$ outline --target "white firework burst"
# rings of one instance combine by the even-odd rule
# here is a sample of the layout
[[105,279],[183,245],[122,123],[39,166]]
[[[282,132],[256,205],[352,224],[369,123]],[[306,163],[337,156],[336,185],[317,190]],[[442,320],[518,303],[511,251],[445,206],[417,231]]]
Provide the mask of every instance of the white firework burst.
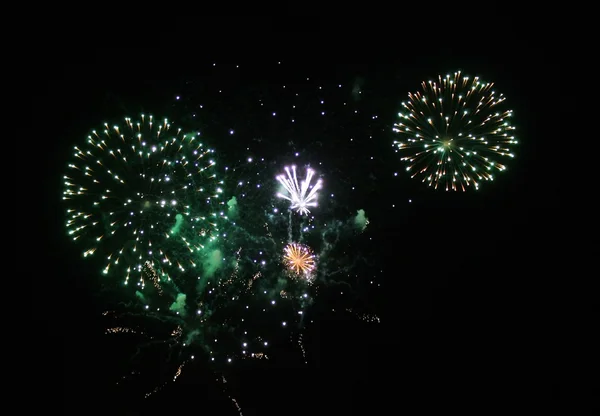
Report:
[[317,207],[317,202],[318,192],[322,185],[321,179],[318,179],[314,185],[311,185],[312,178],[315,172],[310,168],[306,169],[306,179],[299,184],[296,172],[296,166],[292,166],[290,170],[289,166],[284,168],[288,176],[282,175],[277,176],[277,180],[281,183],[287,192],[287,196],[278,192],[277,196],[283,198],[291,202],[290,209],[295,210],[301,215],[307,214],[310,212],[308,207]]

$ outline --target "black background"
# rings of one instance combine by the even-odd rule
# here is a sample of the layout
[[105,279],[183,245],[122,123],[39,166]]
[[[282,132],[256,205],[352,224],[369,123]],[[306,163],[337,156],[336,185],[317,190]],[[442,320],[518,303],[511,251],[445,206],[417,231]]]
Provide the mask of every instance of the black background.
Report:
[[[560,399],[561,389],[556,369],[548,359],[551,347],[543,341],[554,324],[553,308],[546,296],[554,249],[550,245],[550,207],[556,204],[557,171],[548,166],[546,151],[558,138],[560,120],[551,120],[554,90],[561,75],[557,57],[549,42],[528,42],[526,26],[466,25],[467,30],[429,28],[426,22],[384,22],[371,17],[369,25],[356,20],[243,18],[193,19],[150,27],[127,24],[119,19],[86,26],[73,25],[44,37],[23,59],[44,70],[30,80],[34,92],[28,138],[21,140],[36,149],[35,195],[44,206],[41,231],[47,238],[39,265],[37,256],[23,256],[34,270],[36,310],[45,311],[35,315],[37,348],[27,380],[29,390],[65,406],[58,413],[152,414],[156,412],[236,413],[230,403],[200,365],[150,403],[138,403],[135,393],[120,395],[110,386],[126,364],[115,342],[105,338],[94,287],[76,268],[75,251],[64,237],[59,185],[69,146],[101,118],[119,117],[138,102],[141,108],[164,108],[187,79],[201,78],[194,69],[218,60],[258,68],[266,60],[283,60],[291,78],[307,70],[328,82],[361,77],[375,114],[390,118],[407,92],[416,89],[423,78],[460,68],[494,81],[511,102],[521,143],[511,169],[479,193],[449,194],[420,187],[418,182],[388,180],[396,155],[369,169],[380,177],[361,198],[373,225],[370,230],[381,264],[374,273],[384,290],[369,298],[382,320],[377,327],[322,318],[311,333],[310,365],[304,368],[285,364],[243,368],[231,380],[245,415],[318,412],[383,414],[411,409],[477,410],[508,409],[525,399],[534,409],[536,399],[546,402]],[[406,208],[399,217],[389,207],[394,201]],[[262,76],[259,69],[243,80],[249,84]],[[380,154],[388,146],[363,144]],[[408,190],[415,203],[408,209],[405,196]]]

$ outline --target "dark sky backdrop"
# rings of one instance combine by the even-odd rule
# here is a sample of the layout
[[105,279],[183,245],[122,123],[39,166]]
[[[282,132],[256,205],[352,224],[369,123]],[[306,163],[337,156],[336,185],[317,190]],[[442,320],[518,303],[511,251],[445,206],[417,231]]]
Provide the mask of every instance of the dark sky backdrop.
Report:
[[[269,81],[269,73],[259,70],[264,59],[296,62],[278,76],[295,78],[307,70],[326,81],[364,79],[363,90],[379,118],[392,120],[407,92],[416,90],[421,80],[458,69],[494,81],[512,104],[520,145],[508,171],[476,193],[447,193],[430,190],[417,181],[388,179],[393,171],[404,173],[386,135],[380,135],[378,143],[362,143],[347,159],[358,158],[362,152],[375,151],[383,161],[365,168],[379,178],[362,197],[370,220],[381,266],[378,278],[385,291],[369,299],[384,322],[376,327],[323,319],[312,340],[313,364],[306,369],[246,369],[239,379],[244,414],[302,414],[328,410],[338,414],[382,414],[415,407],[443,409],[512,407],[521,398],[557,399],[560,387],[551,365],[545,365],[546,352],[537,339],[544,334],[553,315],[546,309],[544,277],[550,269],[546,207],[557,202],[552,183],[560,172],[544,163],[546,148],[557,138],[557,129],[547,117],[560,74],[556,58],[547,44],[523,41],[524,29],[486,38],[476,33],[449,32],[444,35],[400,27],[380,35],[362,33],[358,23],[332,25],[300,20],[278,25],[269,19],[253,19],[244,23],[239,19],[233,38],[220,25],[180,28],[166,26],[136,40],[131,29],[120,43],[117,27],[103,26],[111,35],[91,38],[86,45],[76,44],[77,30],[67,37],[48,41],[38,60],[44,60],[53,51],[52,66],[39,82],[34,104],[43,135],[39,138],[44,172],[42,194],[47,204],[49,280],[44,273],[38,294],[43,305],[53,309],[41,319],[52,335],[34,370],[40,373],[37,389],[54,388],[71,415],[96,409],[123,409],[110,414],[146,414],[124,411],[136,404],[125,400],[108,387],[125,366],[115,342],[105,337],[92,272],[82,270],[77,251],[64,237],[60,181],[70,147],[100,122],[133,113],[167,111],[175,93],[184,93],[185,81],[207,82],[197,69],[214,60],[258,68],[242,82]],[[219,397],[198,369],[152,404],[157,408],[164,405],[164,412],[191,412],[211,414],[210,397]],[[390,209],[394,200],[402,209]],[[273,24],[277,31],[266,33]]]

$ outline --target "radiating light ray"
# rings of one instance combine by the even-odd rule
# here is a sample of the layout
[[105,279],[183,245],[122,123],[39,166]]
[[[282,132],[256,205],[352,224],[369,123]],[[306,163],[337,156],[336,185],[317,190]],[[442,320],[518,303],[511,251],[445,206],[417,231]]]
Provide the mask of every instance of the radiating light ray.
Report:
[[356,318],[361,320],[365,322],[374,323],[380,323],[381,321],[379,317],[375,314],[364,313],[360,312],[356,312],[351,308],[346,308],[346,311],[354,315]]
[[221,375],[221,380],[220,380],[223,386],[223,393],[229,398],[239,415],[239,416],[243,416],[242,408],[237,400],[232,394],[227,386],[228,380],[224,377],[226,376]]
[[308,364],[308,363],[306,355],[306,351],[304,345],[303,337],[303,333],[300,333],[298,337],[298,341],[297,341],[299,348],[300,348],[304,364]]
[[285,167],[287,177],[283,175],[277,176],[277,180],[281,183],[287,192],[287,196],[281,193],[276,194],[278,197],[283,198],[291,202],[290,209],[295,210],[301,215],[310,213],[308,207],[317,207],[318,192],[322,186],[322,182],[319,178],[314,185],[310,183],[315,172],[311,168],[307,168],[306,173],[306,178],[299,183],[296,172],[296,166],[290,167]]
[[453,75],[439,76],[437,81],[422,82],[422,92],[409,93],[409,101],[401,103],[405,110],[399,113],[400,121],[394,124],[393,131],[403,136],[403,140],[394,141],[393,145],[398,151],[407,154],[400,159],[408,162],[407,171],[411,172],[411,177],[420,176],[424,182],[436,189],[441,188],[447,191],[465,191],[470,187],[478,189],[482,181],[493,181],[494,173],[506,170],[506,166],[498,161],[507,158],[513,158],[514,154],[511,149],[518,143],[514,135],[515,128],[509,123],[513,111],[503,109],[505,97],[493,90],[493,83],[483,82],[477,77],[471,79],[458,71]]
[[194,355],[188,359],[184,361],[178,366],[173,375],[171,380],[168,380],[155,387],[155,388],[145,394],[143,398],[147,399],[159,392],[169,384],[177,381],[182,372],[185,365],[194,359]]

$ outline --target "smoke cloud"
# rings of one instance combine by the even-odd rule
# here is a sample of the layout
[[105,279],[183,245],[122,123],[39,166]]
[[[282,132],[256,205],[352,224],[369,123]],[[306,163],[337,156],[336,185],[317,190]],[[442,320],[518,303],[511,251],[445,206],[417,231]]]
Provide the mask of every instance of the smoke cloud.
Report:
[[175,219],[176,219],[175,224],[172,228],[170,233],[174,235],[178,233],[184,220],[183,215],[179,213],[177,213]]
[[223,259],[222,252],[218,249],[216,249],[211,252],[204,258],[203,263],[204,276],[208,278],[213,277],[214,273],[221,268],[223,263]]
[[171,304],[170,309],[171,311],[175,312],[179,312],[180,315],[185,316],[186,313],[185,308],[186,298],[186,294],[180,293],[176,296],[176,301]]
[[354,218],[354,224],[357,229],[362,232],[366,228],[369,223],[369,221],[365,214],[365,212],[362,208],[357,211],[357,215]]
[[236,217],[238,213],[238,206],[236,197],[234,195],[228,202],[227,200],[228,211],[228,215],[231,219],[232,218]]

